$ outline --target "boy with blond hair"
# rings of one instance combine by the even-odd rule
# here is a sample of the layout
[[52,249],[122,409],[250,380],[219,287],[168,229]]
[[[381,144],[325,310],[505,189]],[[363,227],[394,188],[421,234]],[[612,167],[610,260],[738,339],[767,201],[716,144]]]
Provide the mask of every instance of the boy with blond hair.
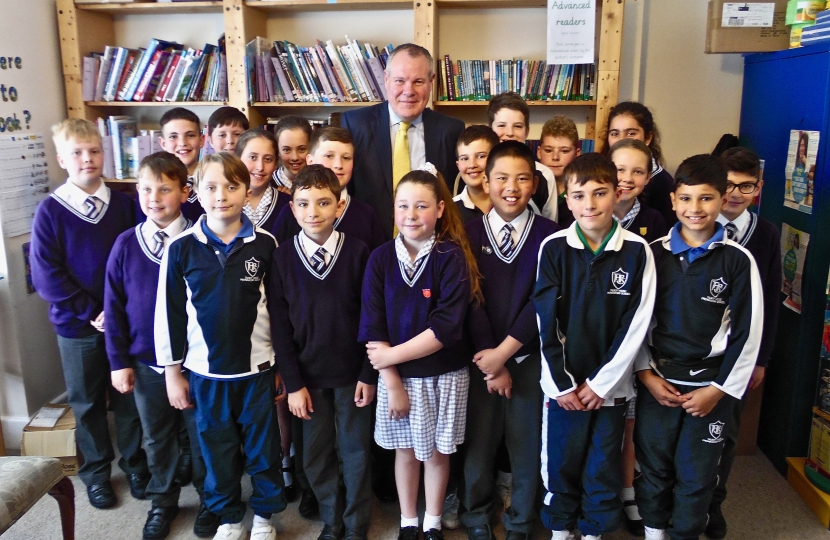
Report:
[[104,344],[104,282],[106,261],[119,234],[135,225],[134,202],[127,196],[109,189],[102,180],[103,156],[102,141],[96,125],[86,120],[68,119],[52,127],[58,163],[68,174],[68,180],[56,189],[38,208],[33,222],[30,257],[33,283],[41,297],[50,304],[49,316],[57,334],[69,402],[74,412],[77,426],[77,443],[85,460],[78,473],[86,486],[90,504],[97,508],[109,508],[116,504],[115,494],[110,483],[111,463],[114,457],[107,421],[107,393],[114,413],[118,447],[121,454],[119,465],[126,474],[133,497],[142,498],[149,478],[144,452],[141,448],[141,426],[133,395],[120,395],[112,389],[109,379],[109,366]]

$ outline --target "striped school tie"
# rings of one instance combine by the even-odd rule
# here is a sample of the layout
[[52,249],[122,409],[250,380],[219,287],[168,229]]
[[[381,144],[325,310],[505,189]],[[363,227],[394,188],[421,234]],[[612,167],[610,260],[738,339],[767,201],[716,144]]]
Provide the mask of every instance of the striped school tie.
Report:
[[160,230],[153,234],[153,239],[155,243],[152,252],[154,256],[159,259],[162,257],[164,250],[164,240],[168,235],[163,231]]
[[86,209],[86,216],[90,219],[95,220],[100,214],[103,207],[103,201],[95,196],[88,196],[85,201]]
[[325,257],[326,251],[325,249],[321,247],[312,255],[311,259],[311,263],[313,268],[318,276],[322,276],[326,269]]
[[728,239],[737,241],[737,227],[734,223],[730,222],[724,226],[725,231]]
[[513,226],[509,224],[505,224],[501,230],[501,236],[499,246],[499,250],[505,258],[509,258],[513,253],[515,249],[512,234],[514,230]]

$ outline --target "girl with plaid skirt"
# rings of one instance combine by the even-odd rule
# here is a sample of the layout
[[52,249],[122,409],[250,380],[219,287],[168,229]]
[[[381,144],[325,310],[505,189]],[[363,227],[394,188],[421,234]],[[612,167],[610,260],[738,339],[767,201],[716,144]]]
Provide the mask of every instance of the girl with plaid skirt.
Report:
[[401,527],[398,540],[416,540],[418,536],[417,500],[421,465],[423,461],[426,505],[423,527],[425,540],[442,540],[441,514],[449,472],[449,457],[464,440],[469,375],[468,366],[472,356],[464,337],[464,320],[472,299],[481,297],[476,263],[468,244],[459,212],[443,180],[428,163],[423,170],[412,171],[403,176],[395,190],[395,226],[399,232],[395,239],[377,248],[370,257],[364,278],[359,340],[365,342],[370,363],[380,372],[375,440],[381,447],[396,450],[395,476],[401,509]]

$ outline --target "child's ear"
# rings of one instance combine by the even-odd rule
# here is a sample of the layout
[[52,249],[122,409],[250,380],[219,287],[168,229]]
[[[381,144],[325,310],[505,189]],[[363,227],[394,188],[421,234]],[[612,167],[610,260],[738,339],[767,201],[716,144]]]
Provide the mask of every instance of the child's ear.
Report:
[[671,192],[670,194],[670,198],[672,207],[672,210],[675,211],[677,210],[676,205],[676,197],[675,192]]
[[311,165],[315,164],[314,161],[314,159],[312,153],[308,153],[306,156],[306,163],[307,165]]
[[439,201],[438,200],[437,208],[438,212],[438,216],[436,216],[440,219],[443,215],[445,207],[445,204],[443,200]]
[[66,166],[64,161],[60,153],[57,153],[56,156],[57,161],[59,165],[62,169],[66,169]]
[[489,179],[486,175],[483,175],[482,180],[482,186],[484,193],[488,195],[490,194],[490,190]]
[[581,147],[579,146],[578,145],[575,149],[575,156],[580,156],[581,154]]
[[536,156],[539,161],[541,161],[542,157],[541,155],[542,153],[541,143],[537,148],[536,151]]
[[187,201],[190,193],[190,186],[186,184],[185,185],[182,189],[182,194],[180,198],[180,203],[183,204]]
[[337,205],[337,207],[336,214],[338,218],[342,213],[344,209],[346,204],[346,200],[340,200]]
[[536,194],[539,184],[539,177],[536,173],[535,175],[535,169],[534,172],[533,177],[532,194]]

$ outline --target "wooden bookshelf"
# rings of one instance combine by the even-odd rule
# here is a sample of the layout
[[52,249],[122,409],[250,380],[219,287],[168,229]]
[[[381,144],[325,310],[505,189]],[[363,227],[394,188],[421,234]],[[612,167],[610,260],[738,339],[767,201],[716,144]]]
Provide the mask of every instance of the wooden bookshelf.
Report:
[[[150,2],[122,4],[75,4],[74,0],[56,0],[63,71],[68,116],[93,119],[109,114],[115,109],[129,107],[216,107],[227,104],[238,108],[247,115],[252,125],[263,124],[269,111],[275,108],[310,110],[314,108],[343,109],[372,105],[372,102],[341,103],[290,102],[280,103],[264,102],[248,103],[245,64],[245,45],[257,36],[272,38],[267,31],[269,17],[281,17],[283,13],[331,11],[361,11],[379,24],[383,24],[383,10],[412,10],[414,23],[414,42],[428,49],[438,59],[445,51],[438,51],[438,9],[462,10],[539,8],[547,5],[546,0],[222,0],[162,3]],[[132,15],[167,15],[211,12],[221,17],[225,35],[228,73],[228,100],[224,102],[83,102],[82,97],[82,58],[90,53],[103,51],[105,46],[116,44],[115,23],[123,24]],[[597,133],[596,127],[605,124],[609,108],[617,103],[624,0],[597,0],[597,76],[596,101],[532,101],[527,104],[533,107],[580,107],[588,109],[586,138],[594,138]],[[432,106],[452,114],[453,107],[483,107],[488,102],[464,101],[458,102],[440,101],[434,91]],[[152,37],[176,39],[176,36],[148,36],[147,41]],[[349,28],[344,28],[342,33],[349,34]],[[504,57],[512,56],[507,49]]]
[[254,107],[270,108],[268,107],[290,108],[298,107],[305,108],[323,107],[332,108],[358,108],[376,104],[380,102],[367,102],[285,102],[280,103],[274,102],[254,102]]

